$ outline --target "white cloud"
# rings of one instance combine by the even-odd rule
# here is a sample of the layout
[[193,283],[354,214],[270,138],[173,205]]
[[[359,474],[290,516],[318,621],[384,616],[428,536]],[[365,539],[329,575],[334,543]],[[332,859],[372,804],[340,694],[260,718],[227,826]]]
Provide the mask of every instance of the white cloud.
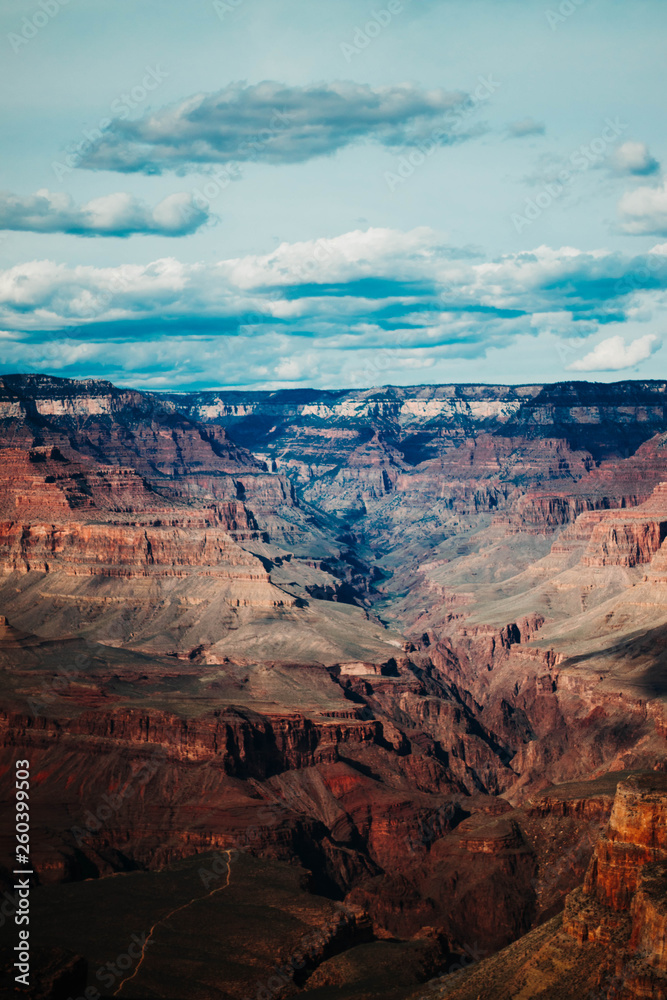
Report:
[[283,243],[269,254],[248,256],[221,262],[220,267],[233,283],[245,289],[264,285],[290,285],[303,282],[337,282],[369,277],[397,277],[400,273],[407,278],[422,278],[431,271],[444,249],[442,242],[429,227],[418,227],[407,232],[381,228],[352,231],[336,237],[292,243]]
[[[667,283],[667,254],[658,251],[630,258],[614,252],[543,247],[490,259],[447,245],[434,231],[423,227],[406,232],[387,229],[357,230],[332,238],[281,245],[269,254],[190,264],[169,256],[146,264],[125,264],[117,267],[71,266],[47,260],[34,260],[0,271],[0,328],[16,335],[14,340],[3,340],[2,363],[14,369],[47,368],[78,374],[93,370],[102,377],[115,377],[119,366],[139,377],[173,377],[192,384],[246,384],[254,379],[308,383],[311,364],[345,384],[344,370],[366,368],[363,352],[375,357],[395,351],[399,370],[407,369],[408,359],[471,359],[544,334],[570,346],[560,354],[564,366],[581,352],[581,339],[598,333],[601,323],[646,322],[661,322]],[[628,348],[616,337],[610,362],[602,346],[574,366],[576,370],[623,367],[639,360],[645,337]]]
[[632,367],[650,357],[662,344],[655,334],[648,334],[626,344],[622,336],[618,335],[602,341],[596,345],[594,349],[582,358],[568,366],[568,370],[589,372],[594,371],[617,371]]
[[[346,81],[292,87],[272,80],[253,85],[233,83],[214,93],[200,93],[134,120],[116,118],[82,159],[81,167],[151,174],[193,168],[197,165],[235,162],[300,163],[367,139],[392,147],[403,145],[431,132],[436,125],[442,126],[442,143],[454,140],[458,113],[470,110],[474,103],[470,95],[457,91],[449,92],[439,88],[424,90],[411,84],[377,87]],[[457,141],[465,137],[456,133]]]
[[84,236],[110,236],[125,237],[136,234],[157,234],[163,236],[182,236],[196,231],[210,218],[207,210],[194,205],[190,194],[182,192],[169,195],[153,208],[125,192],[112,193],[92,200],[79,207],[69,195],[41,189],[34,194],[23,198],[8,192],[0,192],[0,229],[41,233],[63,233]]
[[624,232],[635,235],[654,235],[667,236],[667,179],[659,187],[644,186],[624,195],[619,202],[619,212],[622,218],[622,227]]
[[545,124],[529,117],[523,119],[511,122],[507,126],[507,138],[521,138],[533,135],[544,135],[546,130]]
[[656,173],[660,167],[659,162],[652,156],[646,143],[634,141],[626,141],[615,150],[611,160],[611,165],[615,172],[622,174],[645,176]]
[[[188,323],[192,329],[206,321],[221,320],[220,332],[229,332],[233,323],[250,331],[267,323],[298,334],[361,338],[372,329],[379,339],[412,326],[411,339],[445,337],[452,343],[508,335],[506,330],[535,329],[535,317],[546,313],[549,327],[570,338],[590,333],[599,319],[618,312],[620,302],[631,292],[639,298],[653,293],[626,278],[641,270],[648,256],[630,259],[605,251],[584,252],[570,247],[555,249],[543,246],[528,252],[506,254],[494,260],[481,260],[444,244],[434,231],[424,227],[407,232],[384,229],[358,230],[332,238],[281,245],[271,253],[209,263],[184,263],[170,256],[145,265],[128,264],[117,267],[68,266],[49,261],[31,261],[0,272],[0,321],[7,329],[52,330],[98,322],[137,322]],[[650,264],[652,292],[667,288],[667,256],[652,254]],[[383,317],[391,309],[390,326]]]
[[[554,324],[585,322],[618,310],[618,300],[637,284],[623,285],[624,279],[642,267],[648,256],[632,259],[607,251],[581,251],[573,247],[552,248],[543,246],[490,260],[478,259],[445,244],[432,230],[422,227],[407,232],[374,228],[325,239],[281,245],[271,253],[224,260],[214,263],[184,263],[171,256],[144,265],[128,264],[117,267],[68,266],[49,261],[30,261],[0,272],[0,322],[23,329],[44,328],[43,310],[48,312],[56,326],[70,325],[78,316],[81,322],[165,316],[223,317],[254,313],[256,318],[290,321],[320,313],[332,317],[352,315],[369,322],[390,302],[400,302],[415,316],[469,316],[477,311],[477,323],[497,313],[521,313],[529,327],[535,314],[546,313]],[[652,287],[667,288],[667,256],[651,254]],[[506,317],[521,322],[521,315]]]

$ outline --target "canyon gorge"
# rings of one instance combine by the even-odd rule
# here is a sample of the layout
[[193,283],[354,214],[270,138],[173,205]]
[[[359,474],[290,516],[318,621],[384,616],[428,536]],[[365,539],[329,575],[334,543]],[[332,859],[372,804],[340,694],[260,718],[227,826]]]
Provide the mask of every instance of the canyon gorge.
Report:
[[[667,381],[524,385],[448,385],[366,389],[146,393],[96,381],[13,374],[0,377],[0,666],[3,809],[12,815],[15,759],[30,760],[35,998],[98,996],[198,998],[392,998],[666,1000],[667,990]],[[5,825],[0,835],[4,899],[0,970],[11,981],[13,831]],[[102,982],[97,970],[126,951],[132,934],[151,940],[137,965]]]

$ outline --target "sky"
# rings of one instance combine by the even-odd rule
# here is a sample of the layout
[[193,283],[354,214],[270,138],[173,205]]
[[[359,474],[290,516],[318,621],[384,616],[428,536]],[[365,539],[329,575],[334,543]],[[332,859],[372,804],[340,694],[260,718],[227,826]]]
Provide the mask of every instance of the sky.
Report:
[[142,389],[354,387],[454,382],[525,383],[578,379],[667,378],[667,143],[664,127],[666,4],[657,0],[377,0],[4,0],[0,10],[3,157],[0,163],[0,373],[33,371],[74,378],[95,377]]

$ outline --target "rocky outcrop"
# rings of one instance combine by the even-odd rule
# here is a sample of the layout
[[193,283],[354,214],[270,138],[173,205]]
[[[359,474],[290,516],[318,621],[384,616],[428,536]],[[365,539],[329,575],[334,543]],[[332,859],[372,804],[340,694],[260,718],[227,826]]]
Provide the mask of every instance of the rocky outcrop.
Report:
[[[241,442],[260,439],[264,445],[269,429],[282,422],[286,433],[299,434],[302,427],[316,428],[326,423],[337,428],[366,426],[377,421],[400,428],[405,437],[421,435],[456,441],[466,436],[467,428],[502,430],[509,436],[567,438],[574,447],[594,448],[597,459],[621,446],[631,452],[665,425],[665,382],[632,381],[606,385],[579,382],[529,386],[457,385],[376,388],[355,390],[291,390],[276,392],[207,392],[164,395],[173,405],[197,420],[216,422],[232,430],[234,438]],[[434,444],[423,440],[411,442],[411,449],[424,451]]]
[[649,863],[642,867],[634,897],[631,904],[632,931],[629,946],[629,951],[645,957],[646,964],[651,968],[667,975],[667,863],[663,862]]
[[37,571],[47,573],[60,570],[71,576],[181,576],[198,569],[203,574],[248,581],[269,582],[269,576],[260,561],[244,550],[223,530],[215,527],[199,528],[192,525],[165,526],[160,523],[143,526],[66,522],[56,525],[32,525],[13,522],[0,522],[0,571],[7,573]]
[[290,717],[265,717],[251,711],[230,709],[195,720],[184,720],[160,711],[150,714],[134,710],[111,712],[84,712],[73,719],[51,719],[0,713],[0,737],[5,745],[16,743],[25,746],[47,746],[55,740],[76,743],[76,737],[84,737],[91,751],[101,753],[110,746],[123,745],[136,751],[149,748],[154,755],[158,750],[162,758],[183,761],[199,761],[214,760],[227,774],[262,779],[287,769],[298,769],[336,761],[347,745],[379,741],[381,729],[379,722],[358,720],[328,720],[317,723],[297,715]]
[[477,1000],[481,997],[505,1000],[519,996],[524,1000],[541,1000],[546,997],[570,1000],[593,997],[599,1000],[664,1000],[667,995],[667,842],[666,838],[667,778],[659,774],[642,774],[619,781],[609,825],[598,842],[583,885],[568,896],[563,917],[557,917],[471,970],[432,982],[428,995],[456,1000]]
[[[537,914],[533,880],[547,869],[555,832],[563,823],[563,849],[578,872],[590,853],[585,833],[599,823],[601,811],[585,808],[586,789],[553,793],[554,809],[542,802],[539,815],[515,810],[496,793],[505,773],[513,776],[506,751],[455,694],[430,675],[424,659],[397,656],[385,673],[343,674],[339,667],[286,667],[160,659],[89,644],[80,653],[76,643],[10,636],[0,662],[11,667],[29,707],[5,713],[1,730],[6,762],[22,754],[31,760],[35,855],[33,862],[42,882],[92,877],[137,867],[158,868],[203,850],[237,847],[265,856],[303,860],[321,891],[344,894],[366,908],[378,935],[413,936],[426,926],[444,927],[443,938],[462,947],[470,938],[486,948],[500,947],[530,927]],[[544,907],[558,907],[574,876],[568,869],[539,888]]]
[[[606,977],[616,980],[607,995],[621,996],[626,1000],[645,998],[663,999],[667,994],[667,963],[665,959],[667,917],[667,777],[634,777],[619,784],[608,828],[596,847],[583,887],[568,898],[562,928],[581,945],[590,942],[601,942],[609,948],[608,960],[598,977],[604,987]],[[613,953],[619,946],[623,949],[618,955]]]
[[643,502],[627,509],[611,510],[607,501],[601,509],[589,508],[572,519],[572,523],[567,524],[569,516],[561,522],[568,525],[551,548],[553,554],[567,553],[586,543],[580,555],[581,566],[592,567],[620,566],[630,568],[651,562],[667,535],[667,483],[660,481]]
[[584,511],[625,507],[640,503],[667,474],[662,433],[665,429],[665,384],[628,382],[610,386],[566,383],[550,386],[428,386],[336,391],[212,392],[162,396],[190,418],[225,428],[238,441],[293,478],[308,499],[324,509],[336,509],[336,504],[366,516],[372,527],[381,514],[392,519],[391,502],[398,496],[419,508],[426,499],[461,514],[495,512],[499,522],[517,530],[543,533],[568,523]]
[[[172,610],[161,616],[159,631],[182,630],[183,611],[189,607],[205,609],[217,603],[223,607],[218,626],[189,634],[190,650],[207,637],[211,643],[228,629],[229,615],[224,609],[293,607],[296,599],[272,584],[266,564],[243,546],[264,540],[254,516],[242,501],[176,495],[162,496],[133,469],[68,458],[56,445],[3,449],[0,454],[3,471],[0,481],[0,590],[4,606],[25,630],[57,635],[91,628],[108,641],[121,642],[135,637],[155,648],[155,615],[162,606]],[[141,617],[146,619],[145,633],[137,624]],[[35,602],[35,583],[41,599]]]
[[133,470],[156,489],[178,496],[206,495],[225,500],[244,500],[256,492],[259,500],[269,497],[271,505],[286,492],[286,487],[265,474],[265,465],[230,440],[222,427],[203,425],[186,417],[171,405],[147,394],[118,388],[107,382],[92,380],[76,381],[37,375],[5,376],[0,379],[0,432],[4,440],[28,451],[56,449],[67,460]]
[[631,567],[650,562],[653,556],[659,549],[667,533],[667,521],[641,521],[637,519],[632,521],[607,518],[594,526],[586,551],[581,560],[583,565],[600,567],[614,565]]
[[608,827],[598,844],[584,884],[583,893],[605,907],[615,912],[627,912],[635,895],[643,867],[649,862],[667,861],[667,777],[656,776],[631,778],[619,784]]
[[579,515],[589,511],[620,510],[625,511],[646,501],[667,475],[665,433],[658,433],[643,444],[629,457],[604,461],[591,467],[578,481],[569,483],[566,488],[561,484],[549,485],[545,488],[530,489],[514,503],[509,515],[503,520],[516,531],[549,532],[561,526],[571,524]]

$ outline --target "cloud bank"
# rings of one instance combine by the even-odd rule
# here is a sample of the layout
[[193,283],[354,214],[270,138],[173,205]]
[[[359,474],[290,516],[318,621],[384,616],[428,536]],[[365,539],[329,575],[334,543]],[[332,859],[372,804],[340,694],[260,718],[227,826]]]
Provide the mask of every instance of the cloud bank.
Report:
[[[541,246],[529,252],[507,253],[495,259],[448,245],[433,230],[423,227],[406,232],[379,228],[349,232],[334,238],[279,245],[272,253],[232,258],[212,263],[185,263],[169,256],[146,265],[126,264],[118,267],[68,266],[47,260],[27,262],[0,272],[0,330],[4,330],[3,356],[5,369],[35,366],[71,374],[91,372],[116,378],[118,366],[131,372],[135,384],[215,384],[352,384],[351,371],[362,371],[361,384],[381,384],[384,374],[372,366],[389,357],[394,371],[426,369],[438,359],[474,359],[542,335],[568,340],[590,336],[610,325],[645,321],[650,312],[663,310],[667,285],[667,246],[633,258],[616,253]],[[645,337],[621,351],[613,337],[613,356],[593,353],[575,364],[575,370],[597,370],[580,365],[633,365],[648,356]]]
[[69,195],[41,189],[33,195],[23,198],[7,192],[0,192],[0,230],[26,231],[40,233],[60,233],[91,237],[104,236],[126,237],[138,234],[176,237],[193,233],[209,220],[207,208],[194,205],[190,193],[177,193],[167,196],[153,208],[127,193],[120,192],[102,196],[78,207]]

